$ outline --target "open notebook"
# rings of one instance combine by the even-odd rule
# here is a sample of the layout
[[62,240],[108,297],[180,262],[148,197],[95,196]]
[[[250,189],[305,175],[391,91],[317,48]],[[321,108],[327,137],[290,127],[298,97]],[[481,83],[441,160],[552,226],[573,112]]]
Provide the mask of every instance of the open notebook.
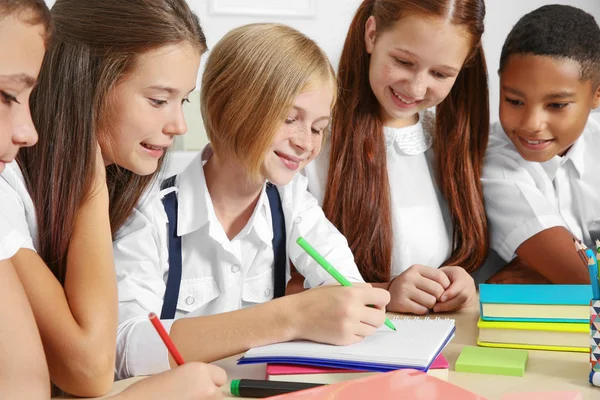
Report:
[[378,329],[376,333],[360,342],[349,346],[338,346],[323,344],[307,341],[295,341],[264,346],[251,349],[237,362],[240,364],[263,363],[275,363],[298,364],[369,371],[384,372],[404,368],[410,368],[423,371],[427,371],[432,362],[452,338],[455,331],[455,324],[453,319],[428,319],[408,318],[392,320],[397,329],[396,333],[384,326]]

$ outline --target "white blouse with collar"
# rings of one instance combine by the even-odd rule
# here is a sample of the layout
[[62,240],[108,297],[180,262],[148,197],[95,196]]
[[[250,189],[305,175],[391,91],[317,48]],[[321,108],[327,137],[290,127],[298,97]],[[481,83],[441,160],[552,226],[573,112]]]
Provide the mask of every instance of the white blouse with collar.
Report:
[[[446,201],[439,190],[435,178],[432,142],[435,117],[433,113],[427,111],[420,114],[419,122],[411,126],[402,128],[384,127],[386,154],[391,197],[393,235],[394,239],[392,258],[392,277],[397,276],[414,264],[420,264],[438,268],[450,256],[452,248],[452,225]],[[324,195],[329,163],[330,149],[328,143],[319,157],[305,168],[305,174],[309,181],[309,189],[322,205]]]
[[[273,298],[274,257],[272,245],[273,231],[270,206],[264,187],[252,216],[243,230],[230,241],[216,216],[206,183],[203,166],[212,153],[209,144],[176,178],[178,204],[177,234],[182,238],[182,276],[175,318],[210,315],[232,311],[268,301]],[[149,312],[161,313],[169,269],[167,227],[168,220],[160,197],[171,189],[160,191],[155,186],[136,209],[130,219],[118,232],[113,243],[119,298],[119,325],[117,335],[117,352],[116,375],[119,379],[133,376],[154,374],[169,369],[169,360],[167,351],[147,318]],[[280,196],[286,227],[287,279],[290,279],[290,259],[300,274],[304,276],[306,288],[337,282],[296,244],[297,237],[303,236],[351,282],[363,282],[345,238],[339,232],[325,217],[315,198],[306,190],[307,184],[305,176],[297,174],[289,184],[277,187]],[[175,320],[162,320],[168,332]]]

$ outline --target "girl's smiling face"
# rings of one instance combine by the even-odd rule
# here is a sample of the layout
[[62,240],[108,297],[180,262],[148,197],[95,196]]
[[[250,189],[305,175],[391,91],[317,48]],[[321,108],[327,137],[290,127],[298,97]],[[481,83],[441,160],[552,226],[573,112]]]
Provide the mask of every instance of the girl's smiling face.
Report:
[[443,101],[449,93],[468,55],[471,45],[468,34],[462,29],[441,18],[426,17],[419,15],[409,15],[398,21],[394,27],[378,34],[375,19],[372,15],[366,23],[365,38],[366,49],[370,56],[369,80],[372,90],[381,106],[382,118],[386,126],[401,127],[415,124],[417,112],[437,105]]
[[139,175],[149,175],[156,171],[159,159],[172,143],[175,136],[186,133],[187,129],[183,113],[183,102],[187,100],[189,94],[195,87],[200,60],[200,53],[187,43],[166,46],[146,52],[137,62],[135,69],[130,73],[109,92],[110,101],[99,140],[105,164],[116,164]]
[[276,185],[284,185],[290,182],[297,173],[309,163],[317,157],[321,150],[323,135],[330,122],[331,106],[333,99],[333,91],[329,84],[321,84],[315,88],[300,94],[296,97],[294,104],[285,121],[277,132],[262,166],[262,173],[265,178]]

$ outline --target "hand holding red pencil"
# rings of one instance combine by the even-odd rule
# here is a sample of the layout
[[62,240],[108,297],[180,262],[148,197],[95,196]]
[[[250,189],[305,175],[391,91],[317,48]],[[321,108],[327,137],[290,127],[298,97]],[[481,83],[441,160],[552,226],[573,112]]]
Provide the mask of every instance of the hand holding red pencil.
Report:
[[224,398],[220,387],[226,383],[227,379],[226,372],[221,368],[213,365],[197,362],[185,363],[179,352],[156,315],[152,312],[148,317],[177,363],[178,367],[147,378],[135,383],[119,394],[109,398],[113,400],[145,400],[173,398],[180,400],[218,400]]
[[166,399],[189,400],[219,400],[223,399],[223,394],[220,387],[226,383],[227,377],[225,371],[217,366],[196,362],[191,362],[156,375],[145,378],[135,383],[119,394],[109,398],[111,400],[162,400]]

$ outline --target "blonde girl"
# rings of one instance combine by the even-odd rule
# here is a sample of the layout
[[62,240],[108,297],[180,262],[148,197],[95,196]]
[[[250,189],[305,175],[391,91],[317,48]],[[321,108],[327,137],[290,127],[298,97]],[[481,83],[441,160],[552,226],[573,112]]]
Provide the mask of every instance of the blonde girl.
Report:
[[[274,24],[253,24],[230,31],[212,50],[202,80],[201,108],[210,143],[180,175],[165,182],[161,194],[137,211],[132,221],[118,233],[114,248],[119,286],[120,311],[118,365],[117,372],[120,377],[154,373],[174,366],[145,317],[149,311],[163,314],[161,318],[185,359],[211,361],[242,352],[252,347],[278,342],[301,339],[337,344],[350,344],[372,334],[385,320],[384,308],[390,298],[386,291],[365,286],[346,288],[331,284],[336,282],[294,243],[302,235],[351,280],[363,282],[345,239],[328,221],[314,198],[306,190],[306,178],[297,173],[318,155],[327,129],[336,91],[335,77],[327,57],[312,40],[290,27]],[[313,288],[300,294],[282,297],[289,274],[291,262],[304,277],[306,287]]]

